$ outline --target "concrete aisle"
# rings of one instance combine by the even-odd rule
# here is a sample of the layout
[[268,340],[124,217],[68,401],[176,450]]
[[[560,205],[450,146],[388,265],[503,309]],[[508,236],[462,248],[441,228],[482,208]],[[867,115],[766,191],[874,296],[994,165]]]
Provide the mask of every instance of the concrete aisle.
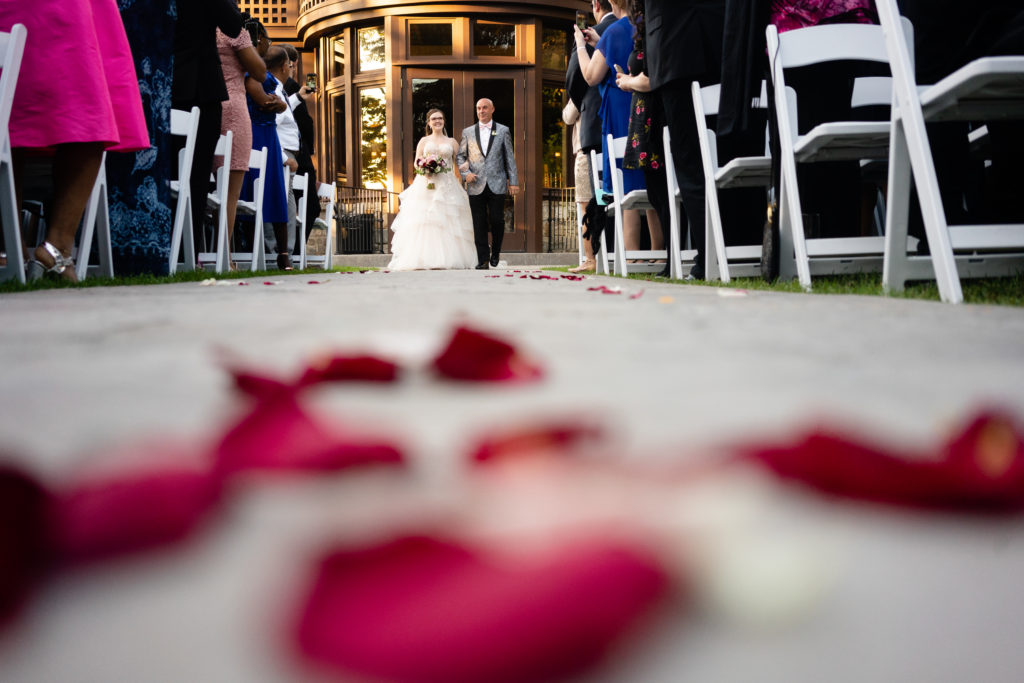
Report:
[[[460,322],[498,333],[520,345],[548,370],[547,379],[534,385],[496,388],[443,385],[415,369],[397,386],[328,388],[316,393],[316,409],[331,417],[378,428],[401,439],[432,498],[459,477],[462,454],[475,435],[542,416],[582,414],[600,419],[612,428],[616,452],[628,460],[701,457],[726,441],[787,433],[821,418],[897,443],[935,443],[978,405],[992,403],[1024,416],[1024,310],[877,298],[760,293],[598,278],[583,282],[535,280],[501,269],[488,271],[342,274],[278,277],[276,283],[203,287],[195,284],[34,292],[0,297],[0,357],[3,401],[0,436],[6,455],[55,482],[100,459],[115,446],[143,438],[212,436],[243,408],[218,365],[222,356],[285,375],[323,352],[365,351],[396,358],[406,367],[422,368]],[[754,634],[690,615],[623,653],[594,675],[599,680],[699,681],[1019,680],[1024,654],[1014,643],[1024,628],[1024,593],[1014,587],[1024,569],[1024,530],[1018,525],[976,526],[868,513],[836,523],[850,528],[864,572],[843,572],[823,611],[787,631]],[[365,491],[378,487],[394,496],[397,484],[370,479],[364,486],[344,482],[306,495],[259,493],[260,504],[243,504],[230,534],[220,525],[199,546],[160,562],[79,574],[44,592],[0,654],[0,680],[9,681],[69,680],[180,681],[286,681],[302,676],[282,658],[249,631],[250,599],[281,566],[280,554],[264,545],[269,537],[285,544],[304,525],[323,531],[323,509],[365,520],[382,505]],[[624,287],[620,296],[586,291],[596,284]],[[153,624],[146,609],[163,610],[163,621]],[[137,646],[146,652],[128,657],[113,654]],[[878,622],[871,615],[883,607],[892,613]]]

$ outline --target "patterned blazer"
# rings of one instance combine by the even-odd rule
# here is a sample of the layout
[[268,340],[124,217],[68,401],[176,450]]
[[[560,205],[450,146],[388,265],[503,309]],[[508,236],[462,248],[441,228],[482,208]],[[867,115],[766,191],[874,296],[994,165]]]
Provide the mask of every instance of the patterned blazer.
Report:
[[470,172],[478,176],[476,182],[467,183],[466,190],[469,195],[480,195],[487,186],[495,194],[502,195],[507,194],[508,185],[518,185],[518,177],[511,136],[508,127],[494,121],[492,128],[491,138],[486,156],[482,151],[479,124],[466,128],[462,133],[459,149],[456,156],[456,162],[459,167],[468,162],[470,170],[462,172],[464,179]]

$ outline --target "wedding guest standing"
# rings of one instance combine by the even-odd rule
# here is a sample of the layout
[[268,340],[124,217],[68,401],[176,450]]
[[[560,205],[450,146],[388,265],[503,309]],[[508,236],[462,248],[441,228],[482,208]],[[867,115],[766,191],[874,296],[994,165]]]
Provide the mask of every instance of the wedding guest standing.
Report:
[[[15,167],[15,179],[20,203],[20,171],[28,155],[53,154],[54,203],[49,215],[46,240],[29,255],[29,276],[38,277],[46,271],[75,282],[76,278],[72,253],[75,235],[98,172],[104,150],[127,152],[149,148],[150,144],[131,52],[115,0],[38,0],[32,3],[0,2],[0,30],[10,31],[14,24],[25,24],[28,33],[8,126]],[[13,253],[23,245],[9,244],[5,248]]]
[[[580,113],[580,141],[582,151],[587,154],[593,150],[601,150],[601,120],[600,116],[601,96],[599,87],[590,85],[583,76],[580,66],[578,52],[574,49],[570,55],[566,75],[566,86],[570,97],[576,105]],[[599,37],[618,19],[613,13],[609,0],[591,0],[592,14],[596,23],[589,29]],[[587,54],[592,56],[594,48],[588,44],[586,48]]]
[[647,48],[647,65],[651,88],[660,95],[672,141],[672,147],[686,221],[689,225],[691,243],[697,251],[697,261],[688,278],[704,279],[705,242],[704,179],[691,92],[692,80],[707,85],[718,82],[721,68],[725,0],[646,0],[645,33]]
[[[578,26],[574,28],[578,57],[583,75],[590,85],[599,85],[602,99],[601,105],[603,168],[603,191],[612,194],[611,173],[612,154],[607,147],[607,136],[611,135],[614,139],[627,137],[629,131],[631,95],[619,88],[616,82],[616,70],[624,71],[633,50],[635,29],[628,15],[627,0],[611,0],[612,12],[617,19],[599,38],[589,28],[585,34]],[[631,210],[624,213],[623,233],[626,251],[639,250],[641,219],[639,211]],[[622,172],[623,194],[646,188],[643,171],[626,169]],[[656,250],[662,249],[664,245],[660,223],[656,210],[648,210],[647,215],[652,235],[652,248]],[[587,43],[596,45],[592,57],[586,50]]]

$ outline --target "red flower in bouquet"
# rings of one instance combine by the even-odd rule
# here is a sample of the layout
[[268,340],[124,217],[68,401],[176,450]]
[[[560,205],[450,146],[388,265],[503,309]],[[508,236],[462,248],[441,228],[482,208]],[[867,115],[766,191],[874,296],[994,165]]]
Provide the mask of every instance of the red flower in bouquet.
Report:
[[[447,160],[434,154],[428,154],[423,157],[417,158],[414,163],[414,170],[417,175],[423,175],[430,179],[434,176],[441,173],[450,172],[451,170]],[[433,189],[436,187],[432,181],[427,184],[427,189]]]

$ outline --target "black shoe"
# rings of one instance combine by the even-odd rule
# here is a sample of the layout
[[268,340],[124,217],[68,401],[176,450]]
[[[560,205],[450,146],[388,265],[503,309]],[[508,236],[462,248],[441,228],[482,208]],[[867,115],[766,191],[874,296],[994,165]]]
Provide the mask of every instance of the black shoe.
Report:
[[499,262],[499,258],[497,257],[492,257],[490,261],[490,266],[493,267],[498,267]]
[[664,269],[655,274],[655,277],[664,278],[670,278],[670,270],[667,265]]
[[489,266],[487,262],[482,262],[475,266],[476,271],[477,270],[486,270],[490,267]]
[[696,280],[705,280],[705,275],[704,268],[699,265],[695,265],[691,270],[685,280],[691,281]]

